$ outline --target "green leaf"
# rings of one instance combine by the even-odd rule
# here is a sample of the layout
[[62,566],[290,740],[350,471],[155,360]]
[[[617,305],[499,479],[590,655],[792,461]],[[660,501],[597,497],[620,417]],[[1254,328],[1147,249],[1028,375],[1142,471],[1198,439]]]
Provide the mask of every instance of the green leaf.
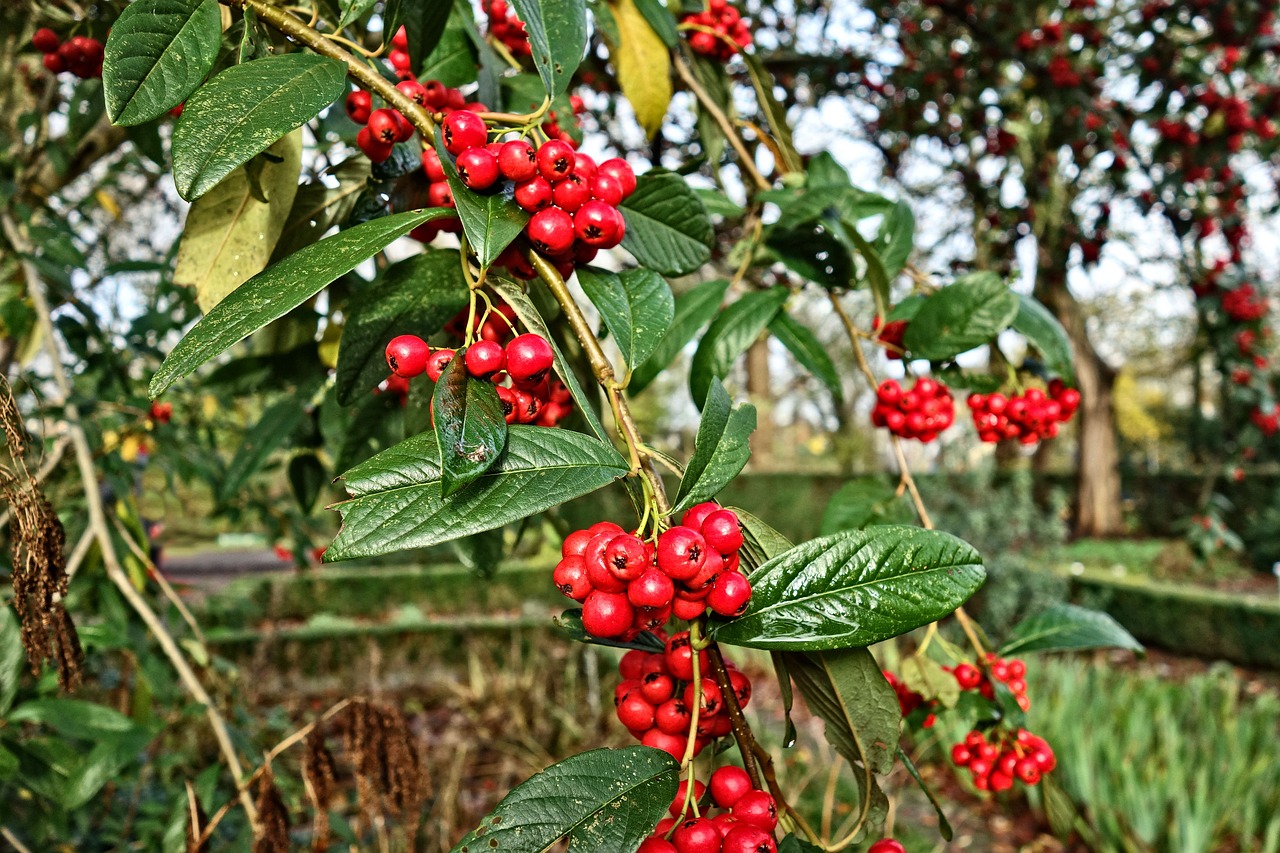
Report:
[[629,371],[646,361],[658,346],[664,332],[670,328],[675,314],[675,302],[669,286],[659,274],[646,269],[631,269],[616,273],[591,267],[577,269],[578,282],[588,297],[600,312],[605,324],[622,354]]
[[495,463],[506,444],[507,428],[501,403],[492,382],[470,377],[464,359],[465,349],[461,349],[451,361],[436,385],[432,404],[437,442],[440,453],[442,495],[447,498],[473,482]]
[[314,453],[305,453],[293,457],[290,461],[287,473],[291,488],[299,507],[304,515],[310,515],[327,479],[325,467]]
[[847,649],[836,651],[783,653],[787,669],[811,712],[823,720],[826,740],[853,768],[849,777],[858,791],[856,801],[873,825],[880,823],[889,805],[874,776],[888,774],[893,767],[901,720],[899,703],[873,656],[865,649]]
[[917,654],[906,658],[901,663],[901,677],[905,685],[928,701],[936,701],[948,709],[954,708],[960,697],[960,689],[955,677],[938,663],[929,657]]
[[218,500],[222,503],[230,503],[243,488],[250,478],[259,471],[272,452],[281,446],[298,428],[307,414],[302,401],[295,397],[289,397],[276,403],[264,411],[258,422],[246,433],[240,446],[232,459],[218,488]]
[[769,324],[769,332],[786,347],[801,365],[822,382],[831,391],[837,405],[843,405],[843,391],[839,373],[828,351],[808,328],[797,321],[784,311],[780,311]]
[[1070,385],[1075,383],[1074,368],[1071,343],[1066,331],[1054,315],[1041,303],[1030,296],[1022,295],[1019,299],[1017,313],[1012,322],[1012,328],[1027,338],[1029,344],[1039,351],[1048,370]]
[[1023,621],[1013,628],[1001,651],[1002,656],[1035,652],[1083,650],[1102,648],[1117,648],[1140,652],[1145,648],[1123,627],[1108,614],[1070,604],[1059,604],[1051,607]]
[[931,804],[938,819],[939,827],[939,832],[945,840],[949,842],[953,839],[954,832],[940,804],[930,788],[926,785],[914,763],[908,753],[899,744],[897,753],[904,765]]
[[401,25],[405,26],[410,57],[419,59],[429,56],[440,41],[450,15],[452,4],[443,0],[388,0],[384,13],[387,20],[385,32],[388,38],[394,35]]
[[710,259],[714,235],[711,222],[699,198],[678,174],[654,170],[637,177],[637,190],[620,205],[626,224],[626,232],[622,244],[642,266],[666,275],[685,275],[695,270]]
[[175,284],[192,287],[201,310],[208,312],[231,292],[267,266],[296,195],[302,154],[301,131],[295,131],[280,139],[268,149],[269,154],[281,160],[264,162],[258,176],[258,188],[266,193],[266,201],[256,198],[251,181],[245,169],[236,169],[190,207],[184,227],[173,275]]
[[822,849],[797,836],[789,833],[777,846],[778,853],[822,853]]
[[177,190],[184,199],[193,200],[204,194],[230,173],[289,132],[316,116],[320,111],[343,95],[345,88],[345,66],[340,62],[311,54],[293,53],[263,58],[231,67],[216,76],[188,98],[173,133],[173,169]]
[[922,295],[912,295],[906,297],[892,307],[885,318],[885,323],[903,320],[909,321],[914,318],[926,301],[926,297]]
[[667,47],[672,48],[676,47],[679,38],[675,20],[670,11],[658,0],[635,0],[635,4],[645,19]]
[[778,100],[774,93],[775,80],[756,53],[743,51],[739,53],[746,65],[752,84],[756,91],[757,101],[762,107],[781,155],[780,167],[786,172],[801,172],[800,158],[795,150],[785,108]]
[[904,347],[914,356],[934,361],[946,360],[990,341],[1011,324],[1017,314],[1020,300],[994,272],[979,272],[964,276],[928,297],[908,326],[904,339]]
[[780,533],[757,517],[738,507],[729,507],[738,517],[744,536],[744,544],[741,550],[743,561],[753,570],[760,567],[794,547],[793,543]]
[[[339,30],[344,29],[372,9],[376,4],[378,0],[339,0],[339,4],[342,14],[337,26]],[[395,30],[387,29],[383,31],[390,35],[394,35]]]
[[149,388],[150,397],[156,398],[175,382],[257,330],[295,309],[330,284],[420,224],[453,213],[446,208],[396,214],[358,225],[306,247],[273,265],[238,287],[194,326],[170,353],[152,379]]
[[409,548],[425,547],[507,524],[592,492],[625,475],[630,467],[612,446],[584,434],[529,425],[510,425],[506,447],[495,465],[469,487],[448,498],[442,496],[439,446],[434,433],[424,433],[397,444],[348,471],[342,478],[351,498],[335,506],[343,515],[343,527],[325,555],[326,561],[372,556]]
[[845,530],[860,529],[873,524],[904,523],[910,519],[910,510],[902,496],[897,495],[895,487],[876,477],[863,477],[847,481],[829,501],[825,510],[819,534],[825,536]]
[[772,227],[766,239],[766,245],[783,264],[802,277],[828,289],[847,288],[854,273],[853,259],[841,233],[842,225],[822,217],[794,224],[779,224]]
[[456,250],[433,249],[392,264],[372,283],[355,290],[346,308],[346,319],[338,355],[337,374],[338,400],[345,405],[372,391],[389,373],[385,358],[385,347],[391,339],[402,334],[413,334],[425,339],[438,330],[468,304],[468,286],[462,274],[460,256]]
[[12,705],[20,684],[21,677],[26,663],[26,657],[21,637],[21,630],[16,616],[7,602],[0,606],[0,720],[4,717]]
[[478,61],[476,46],[468,35],[466,16],[457,12],[449,17],[440,38],[433,51],[420,63],[418,76],[420,80],[438,79],[445,86],[456,88],[476,80]]
[[856,247],[864,262],[862,276],[873,295],[876,313],[882,316],[887,314],[890,303],[890,280],[878,252],[855,228],[849,228],[845,232]]
[[904,201],[898,201],[886,216],[880,230],[880,238],[884,244],[880,257],[889,278],[895,277],[904,267],[914,247],[915,231],[915,219],[910,207]]
[[456,214],[461,220],[469,247],[484,267],[490,265],[522,231],[531,216],[514,202],[514,185],[509,182],[502,182],[502,189],[488,194],[476,193],[465,186],[457,175],[454,156],[443,147],[443,134],[437,134],[436,147],[456,204]]
[[61,806],[71,811],[88,803],[108,782],[113,781],[123,769],[140,760],[143,751],[153,738],[152,732],[139,728],[130,732],[97,742],[70,776],[62,793]]
[[731,644],[767,649],[810,650],[863,647],[894,637],[939,619],[955,610],[976,591],[986,577],[979,555],[970,545],[948,534],[912,527],[887,525],[821,537],[802,544],[773,559],[749,576],[754,590],[747,612],[730,622],[718,622],[712,632],[717,640]]
[[725,278],[704,282],[675,298],[674,318],[647,360],[634,370],[627,388],[632,395],[639,393],[651,383],[661,371],[671,364],[687,344],[692,341],[700,329],[710,322],[719,311],[729,284]]
[[138,726],[133,720],[110,707],[88,701],[58,698],[28,700],[12,710],[6,719],[10,722],[29,722],[42,724],[65,736],[93,740],[112,738],[138,730]]
[[491,275],[487,283],[505,302],[515,310],[518,318],[527,331],[538,334],[549,342],[555,357],[555,372],[565,384],[572,395],[576,408],[597,438],[606,443],[611,441],[612,433],[605,429],[596,413],[594,402],[583,388],[540,314],[526,293],[513,282]]
[[718,380],[713,380],[709,390],[695,442],[695,451],[682,478],[672,511],[677,514],[699,503],[712,498],[741,472],[750,457],[749,439],[756,426],[756,409],[747,403],[734,407],[727,392]]
[[776,286],[767,290],[747,293],[718,314],[703,337],[693,358],[690,373],[690,390],[696,405],[702,406],[713,377],[726,377],[735,361],[752,345],[781,309],[790,294],[786,287]]
[[587,39],[586,0],[510,0],[518,16],[525,24],[535,66],[550,96],[555,97],[567,88],[585,53]]
[[326,171],[326,178],[339,184],[335,187],[327,186],[325,179],[319,178],[299,186],[273,251],[271,262],[278,261],[301,248],[313,243],[335,225],[346,221],[370,178],[370,162],[364,156],[353,156]]
[[182,102],[197,89],[212,68],[220,48],[222,29],[218,0],[137,0],[125,7],[112,26],[104,49],[103,80],[107,113],[116,125],[137,125],[158,117]]
[[839,189],[851,189],[852,187],[848,173],[835,159],[829,151],[821,151],[811,157],[807,165],[805,186],[809,189],[832,187]]
[[575,853],[619,853],[635,849],[665,814],[676,794],[679,768],[675,760],[665,752],[645,746],[635,746],[619,749],[599,748],[569,758],[539,772],[507,794],[492,813],[454,847],[452,853],[493,849],[524,853],[536,853],[550,849],[560,838],[569,837],[569,849]]

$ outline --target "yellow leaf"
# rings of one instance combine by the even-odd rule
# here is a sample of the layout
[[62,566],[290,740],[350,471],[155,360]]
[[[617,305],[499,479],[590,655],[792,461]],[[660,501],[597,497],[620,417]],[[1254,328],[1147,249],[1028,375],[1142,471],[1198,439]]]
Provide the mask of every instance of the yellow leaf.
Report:
[[265,268],[281,233],[296,194],[301,162],[302,133],[298,130],[279,140],[267,150],[268,159],[258,173],[258,182],[267,202],[256,199],[246,168],[237,169],[191,206],[179,247],[174,277],[176,283],[195,288],[199,307],[207,312],[238,286]]
[[318,346],[319,359],[326,368],[333,369],[337,367],[337,357],[344,324],[334,322],[331,317],[327,323]]
[[95,192],[95,198],[103,209],[115,220],[119,220],[121,216],[121,209],[111,194],[104,190],[100,189]]
[[651,138],[660,128],[672,97],[672,87],[670,77],[670,56],[665,45],[636,6],[634,0],[613,0],[608,4],[616,25],[620,43],[611,47],[611,56],[622,92],[631,104],[641,126]]

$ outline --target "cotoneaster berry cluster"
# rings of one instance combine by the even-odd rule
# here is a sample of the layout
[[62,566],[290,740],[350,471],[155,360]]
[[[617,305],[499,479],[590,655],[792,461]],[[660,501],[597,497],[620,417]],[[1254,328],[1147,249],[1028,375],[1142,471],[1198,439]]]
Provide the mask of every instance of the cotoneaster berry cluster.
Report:
[[583,603],[583,627],[593,637],[632,640],[642,631],[659,628],[673,616],[691,621],[708,611],[731,618],[742,613],[750,602],[751,584],[739,570],[743,536],[737,516],[713,503],[704,503],[687,510],[680,523],[647,540],[606,520],[569,535],[562,545],[562,558],[553,572],[553,581],[564,596]]
[[967,402],[980,438],[984,442],[994,443],[1004,440],[1015,440],[1028,445],[1057,436],[1060,425],[1069,421],[1077,410],[1081,400],[1080,392],[1055,379],[1049,383],[1047,392],[1035,388],[1010,396],[998,393],[969,395]]
[[63,43],[53,29],[41,28],[35,32],[32,38],[32,46],[43,54],[43,65],[50,73],[57,74],[69,72],[81,79],[101,78],[104,56],[104,45],[95,38],[86,36],[74,36]]
[[499,43],[514,57],[518,59],[531,56],[532,51],[528,38],[525,24],[517,16],[506,0],[485,0],[483,7],[488,20],[488,36]]
[[739,10],[724,0],[709,0],[706,11],[685,16],[680,23],[689,28],[688,38],[689,46],[694,52],[719,62],[726,62],[741,50],[751,46],[753,39],[748,19],[743,18]]
[[[663,750],[679,760],[685,755],[693,724],[693,708],[698,708],[697,728],[694,732],[694,756],[698,755],[715,739],[731,734],[731,722],[722,690],[711,674],[709,655],[705,650],[697,651],[698,677],[695,681],[694,650],[689,630],[667,636],[659,627],[650,631],[665,644],[662,652],[628,651],[618,666],[623,679],[615,691],[616,714],[623,726],[644,745]],[[737,704],[741,709],[749,704],[752,692],[751,681],[727,660],[725,665]]]
[[998,730],[993,730],[994,737],[989,739],[982,731],[971,731],[962,742],[955,744],[951,750],[952,762],[968,770],[974,786],[980,790],[998,792],[1010,790],[1016,780],[1030,786],[1038,784],[1046,773],[1054,769],[1056,761],[1053,751],[1045,740],[1024,729],[1019,729],[1011,738]]
[[[755,789],[748,773],[737,765],[726,765],[712,772],[708,785],[695,780],[691,801],[699,805],[698,814],[689,815],[690,794],[687,779],[680,782],[676,796],[670,807],[671,816],[659,822],[652,835],[641,844],[637,853],[776,853],[777,849],[773,834],[778,822],[777,807],[773,797],[766,791]],[[713,808],[721,810],[713,816],[710,812]]]
[[872,422],[875,426],[884,427],[898,437],[916,439],[926,443],[934,441],[939,434],[954,423],[954,403],[949,390],[944,384],[928,378],[919,378],[908,391],[896,380],[890,379],[883,381],[877,389],[875,406],[872,412]]

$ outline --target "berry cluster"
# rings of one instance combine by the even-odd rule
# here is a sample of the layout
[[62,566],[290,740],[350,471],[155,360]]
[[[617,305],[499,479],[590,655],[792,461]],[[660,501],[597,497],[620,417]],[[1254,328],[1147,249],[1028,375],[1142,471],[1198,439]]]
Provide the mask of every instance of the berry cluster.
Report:
[[167,402],[153,401],[150,406],[148,418],[151,422],[157,424],[169,424],[171,421],[173,408],[171,403]]
[[1025,680],[1026,670],[1025,662],[1018,659],[1003,659],[994,653],[988,652],[987,659],[990,673],[990,678],[976,667],[967,663],[958,664],[952,671],[961,689],[966,691],[977,690],[984,699],[993,700],[995,696],[991,678],[1005,685],[1013,695],[1018,705],[1024,712],[1030,710],[1030,700],[1026,693],[1027,687]]
[[531,56],[531,49],[525,25],[509,7],[507,0],[485,0],[483,7],[488,19],[488,32],[491,37],[504,46],[511,56],[518,58]]
[[[625,221],[617,206],[636,189],[636,176],[627,161],[617,157],[598,164],[588,155],[575,152],[572,145],[560,139],[551,139],[535,149],[525,138],[489,143],[487,126],[479,116],[465,112],[454,112],[440,127],[445,148],[456,157],[457,176],[468,188],[478,192],[490,191],[510,181],[517,205],[533,214],[525,228],[525,236],[535,249],[568,275],[575,264],[590,261],[599,249],[608,249],[620,244],[625,232]],[[519,277],[531,279],[535,273],[513,245],[498,261]],[[433,181],[438,163],[424,152],[424,165]]]
[[[688,630],[664,637],[664,652],[630,651],[623,655],[619,668],[623,680],[614,692],[617,717],[633,736],[647,746],[663,750],[680,760],[684,755],[692,723],[692,709],[695,703],[700,710],[694,745],[694,755],[698,754],[715,739],[730,734],[731,725],[724,696],[716,681],[710,677],[710,663],[706,651],[698,651],[699,683],[694,683],[694,653]],[[752,692],[750,680],[726,660],[728,678],[740,708],[748,705]],[[660,639],[665,634],[659,629],[653,630]]]
[[974,786],[980,790],[998,792],[1012,789],[1015,779],[1029,786],[1037,784],[1044,774],[1054,769],[1056,761],[1053,751],[1045,740],[1023,729],[1019,729],[1013,738],[988,740],[981,731],[971,731],[963,741],[952,746],[951,757],[955,765],[969,769]]
[[967,399],[980,439],[985,442],[994,443],[1004,440],[1017,440],[1023,444],[1034,444],[1041,440],[1056,437],[1060,424],[1068,422],[1080,404],[1081,394],[1055,378],[1048,386],[1048,393],[1035,388],[1010,397],[997,393],[987,395],[971,394]]
[[679,524],[664,531],[650,543],[612,523],[603,521],[568,536],[562,545],[562,559],[556,566],[552,579],[564,595],[583,604],[583,626],[588,633],[601,638],[633,638],[641,631],[660,627],[673,615],[681,619],[694,619],[708,610],[729,618],[743,613],[750,599],[751,587],[746,577],[738,571],[743,537],[736,514],[713,503],[704,503],[687,510]]
[[[468,374],[474,378],[494,382],[507,422],[554,426],[572,411],[571,394],[562,383],[549,379],[555,356],[549,344],[541,335],[526,333],[513,338],[504,346],[495,340],[478,340],[461,351]],[[437,381],[458,352],[448,348],[432,349],[420,336],[400,335],[390,341],[386,349],[386,359],[394,377],[406,381],[424,373],[433,381]],[[502,385],[509,380],[510,386]]]
[[57,74],[69,71],[80,79],[101,78],[105,46],[95,38],[84,36],[75,36],[65,42],[61,42],[57,34],[48,28],[42,28],[33,33],[32,46],[43,54],[43,65],[50,73]]
[[776,803],[769,793],[754,788],[747,772],[741,767],[727,765],[712,772],[709,786],[695,780],[693,799],[702,803],[710,791],[710,803],[724,811],[712,816],[708,815],[709,808],[702,808],[700,817],[685,817],[688,792],[688,780],[682,781],[670,809],[672,816],[659,822],[652,835],[643,842],[636,853],[776,853],[777,849],[773,834],[778,822]]
[[726,62],[736,53],[752,44],[750,22],[742,17],[740,11],[723,0],[709,0],[706,11],[689,15],[682,19],[682,24],[703,27],[708,29],[694,29],[689,36],[689,45],[693,51],[719,62]]
[[954,405],[950,391],[944,384],[928,378],[917,379],[911,390],[905,390],[897,380],[884,380],[877,389],[877,401],[872,413],[873,425],[886,428],[899,437],[917,439],[925,443],[933,442],[939,434],[954,423]]
[[1239,323],[1250,322],[1264,318],[1268,312],[1268,306],[1265,297],[1261,294],[1250,284],[1244,284],[1236,288],[1225,292],[1221,298],[1223,309],[1232,320]]
[[922,705],[931,710],[924,719],[922,724],[924,728],[932,728],[936,721],[936,714],[932,713],[932,708],[937,707],[935,702],[926,703],[924,697],[907,686],[905,682],[896,677],[890,670],[882,670],[883,675],[894,690],[900,705],[901,715],[905,718]]
[[886,357],[891,360],[903,360],[905,352],[903,344],[909,320],[900,320],[883,323],[878,315],[873,318],[873,330],[877,331],[877,340],[884,348]]

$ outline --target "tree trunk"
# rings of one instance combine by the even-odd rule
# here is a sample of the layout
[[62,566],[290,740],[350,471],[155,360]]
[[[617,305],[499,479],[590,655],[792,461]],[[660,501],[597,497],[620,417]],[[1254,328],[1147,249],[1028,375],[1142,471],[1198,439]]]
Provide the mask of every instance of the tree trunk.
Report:
[[1115,370],[1103,361],[1088,339],[1083,312],[1067,285],[1064,265],[1042,261],[1036,283],[1035,296],[1048,307],[1063,325],[1072,343],[1078,387],[1083,399],[1077,415],[1078,423],[1076,513],[1073,528],[1075,536],[1115,536],[1124,532],[1121,502],[1120,458],[1113,397]]

